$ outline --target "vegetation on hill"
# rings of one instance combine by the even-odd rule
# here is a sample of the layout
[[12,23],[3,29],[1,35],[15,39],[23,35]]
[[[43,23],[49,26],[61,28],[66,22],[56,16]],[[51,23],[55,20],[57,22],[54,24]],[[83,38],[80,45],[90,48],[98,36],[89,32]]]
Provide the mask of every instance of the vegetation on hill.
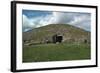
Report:
[[[23,32],[23,52],[22,50],[23,54],[23,62],[27,63],[28,62],[36,62],[53,61],[57,61],[74,60],[81,60],[90,59],[91,57],[91,48],[90,43],[91,45],[90,38],[90,32],[84,30],[70,25],[64,24],[51,24],[49,25],[37,28],[34,29],[26,32]],[[63,36],[63,39],[61,43],[52,43],[52,36],[56,34],[59,35],[59,34]],[[48,43],[44,42],[47,40],[51,41]]]
[[45,26],[33,29],[33,30],[25,32],[23,32],[23,37],[24,43],[34,43],[32,44],[37,43],[41,43],[46,42],[44,41],[48,39],[51,43],[52,41],[52,36],[56,34],[59,34],[63,36],[63,42],[84,42],[86,39],[89,43],[90,41],[90,32],[84,30],[70,25],[64,24],[51,24],[46,26]]

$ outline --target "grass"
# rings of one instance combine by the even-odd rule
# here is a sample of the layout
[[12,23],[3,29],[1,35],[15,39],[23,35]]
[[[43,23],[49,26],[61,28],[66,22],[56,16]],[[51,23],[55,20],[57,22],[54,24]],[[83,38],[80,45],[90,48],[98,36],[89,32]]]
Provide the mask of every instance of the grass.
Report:
[[82,44],[84,43],[80,44],[74,44],[76,43],[72,44],[74,43],[67,44],[69,43],[62,43],[60,44],[42,44],[27,46],[23,46],[23,62],[38,62],[53,61],[57,61],[72,60],[79,60],[90,59],[90,44]]

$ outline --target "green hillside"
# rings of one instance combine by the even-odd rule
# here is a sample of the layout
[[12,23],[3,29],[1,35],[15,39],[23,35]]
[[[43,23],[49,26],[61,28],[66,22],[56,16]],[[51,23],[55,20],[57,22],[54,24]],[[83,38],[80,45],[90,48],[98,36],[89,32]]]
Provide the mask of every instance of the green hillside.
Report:
[[[84,30],[70,25],[64,24],[51,24],[49,25],[37,28],[34,29],[26,32],[23,32],[23,52],[22,50],[23,56],[23,61],[24,63],[31,62],[38,62],[53,61],[57,61],[78,60],[83,60],[90,59],[91,57],[91,49],[90,42],[91,44],[90,39],[90,32]],[[56,34],[64,36],[63,37],[62,43],[52,43],[52,36]],[[44,41],[48,39],[51,42],[47,43]]]
[[23,37],[24,43],[41,43],[45,42],[46,39],[50,40],[51,42],[52,40],[52,36],[56,34],[59,34],[63,36],[63,42],[84,42],[84,40],[88,40],[86,41],[90,42],[90,32],[84,30],[70,25],[64,24],[52,24],[45,26],[33,29],[33,30],[26,32],[23,33]]

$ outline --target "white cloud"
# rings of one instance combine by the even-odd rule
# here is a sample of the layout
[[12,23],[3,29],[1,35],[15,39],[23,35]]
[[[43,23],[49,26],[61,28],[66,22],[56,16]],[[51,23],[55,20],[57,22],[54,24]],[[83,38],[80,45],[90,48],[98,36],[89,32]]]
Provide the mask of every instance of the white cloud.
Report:
[[52,15],[48,15],[44,17],[42,16],[37,17],[33,18],[29,18],[25,15],[23,15],[23,31],[25,31],[35,28],[43,26],[50,24],[51,24],[52,18],[53,18]]
[[23,31],[26,31],[32,29],[35,24],[31,22],[31,20],[26,17],[28,16],[23,15]]
[[25,30],[39,27],[44,26],[50,24],[61,24],[59,23],[64,24],[68,24],[84,29],[90,31],[91,17],[91,15],[87,13],[66,13],[56,12],[52,12],[52,13],[45,16],[40,16],[32,18],[28,18],[27,16],[23,15],[23,29]]
[[68,23],[70,24],[77,27],[82,28],[88,31],[90,31],[91,27],[90,28],[91,20],[91,16],[87,14],[83,14],[79,16],[75,16],[73,17],[74,19],[70,22]]

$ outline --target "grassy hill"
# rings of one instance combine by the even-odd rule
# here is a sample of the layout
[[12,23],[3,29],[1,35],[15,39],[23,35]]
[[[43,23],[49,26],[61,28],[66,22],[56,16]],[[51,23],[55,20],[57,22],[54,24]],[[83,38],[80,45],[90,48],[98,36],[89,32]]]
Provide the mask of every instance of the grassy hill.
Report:
[[[90,32],[84,30],[70,25],[64,24],[51,24],[49,25],[37,28],[34,29],[26,32],[23,32],[23,62],[27,63],[28,62],[37,62],[52,61],[56,61],[73,60],[79,60],[90,59],[91,57],[91,49],[90,42],[91,44],[90,39]],[[57,44],[51,43],[45,43],[45,40],[48,39],[50,41],[52,41],[52,36],[56,34],[59,34],[63,36],[63,42],[61,43],[55,43]],[[87,42],[84,41],[86,40]]]
[[84,30],[70,25],[64,24],[51,24],[49,25],[37,28],[34,29],[26,32],[23,32],[23,39],[25,44],[26,40],[28,42],[34,43],[37,42],[38,43],[43,42],[47,39],[51,41],[52,41],[52,36],[56,34],[59,34],[63,36],[63,42],[72,42],[70,41],[75,42],[82,42],[86,39],[89,43],[90,41],[90,32]]

